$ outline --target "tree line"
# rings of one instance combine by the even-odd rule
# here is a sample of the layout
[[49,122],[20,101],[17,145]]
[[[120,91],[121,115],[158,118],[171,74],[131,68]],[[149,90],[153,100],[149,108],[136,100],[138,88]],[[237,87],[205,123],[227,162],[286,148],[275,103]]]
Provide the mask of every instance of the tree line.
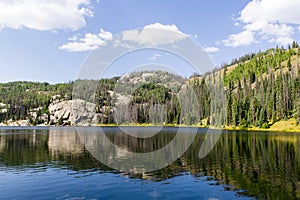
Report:
[[[294,42],[286,49],[278,47],[254,54],[247,54],[238,59],[234,59],[233,65],[225,65],[220,68],[204,75],[197,75],[184,80],[175,75],[160,71],[152,72],[156,76],[144,76],[144,80],[136,89],[133,85],[136,77],[143,77],[143,72],[136,72],[124,78],[117,77],[95,81],[91,84],[86,84],[88,80],[78,80],[73,82],[52,85],[48,83],[18,82],[0,83],[0,122],[5,122],[9,120],[31,120],[31,124],[39,124],[38,115],[49,115],[48,106],[55,101],[71,100],[74,96],[82,98],[87,101],[92,101],[96,103],[96,108],[95,112],[100,113],[99,123],[107,124],[116,123],[137,123],[170,124],[238,126],[245,128],[251,126],[267,128],[278,120],[293,118],[300,122],[300,51],[298,43]],[[120,95],[130,96],[130,102],[126,105],[119,102]],[[36,112],[35,119],[31,119],[32,112]],[[77,94],[74,94],[74,87],[81,87],[76,89]],[[97,88],[89,87],[91,85]],[[188,105],[197,105],[192,107]]]

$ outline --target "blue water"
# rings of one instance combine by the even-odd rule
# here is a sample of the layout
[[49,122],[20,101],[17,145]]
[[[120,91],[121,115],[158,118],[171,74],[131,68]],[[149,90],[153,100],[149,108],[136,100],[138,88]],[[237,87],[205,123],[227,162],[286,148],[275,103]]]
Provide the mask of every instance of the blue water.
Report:
[[[71,128],[0,128],[0,200],[23,199],[37,200],[48,199],[153,199],[202,199],[206,200],[257,199],[300,199],[300,188],[296,186],[300,181],[300,134],[265,133],[261,132],[254,133],[242,132],[224,132],[213,149],[204,159],[198,157],[200,147],[205,137],[204,130],[200,130],[192,144],[183,155],[167,167],[149,173],[124,172],[113,169],[105,165],[95,158],[85,147],[77,133]],[[176,128],[167,128],[151,139],[138,139],[121,134],[117,128],[106,128],[108,138],[121,148],[139,152],[148,152],[162,147],[170,142],[176,134]],[[111,159],[120,159],[126,161],[126,156],[117,152],[110,152]],[[151,128],[138,127],[138,130],[148,134]],[[87,130],[97,130],[97,128],[87,128]],[[127,128],[131,131],[136,128]],[[186,129],[187,134],[191,129]],[[97,138],[97,133],[92,136]]]
[[98,171],[89,172],[89,171],[76,171],[65,169],[56,168],[50,165],[41,167],[37,165],[30,169],[8,169],[1,167],[0,176],[0,199],[90,199],[205,199],[209,200],[224,199],[250,199],[248,198],[239,196],[236,192],[230,191],[224,191],[224,185],[216,185],[216,181],[208,180],[207,177],[195,177],[189,173],[181,174],[175,177],[162,181],[156,182],[149,180],[135,179],[125,175]]

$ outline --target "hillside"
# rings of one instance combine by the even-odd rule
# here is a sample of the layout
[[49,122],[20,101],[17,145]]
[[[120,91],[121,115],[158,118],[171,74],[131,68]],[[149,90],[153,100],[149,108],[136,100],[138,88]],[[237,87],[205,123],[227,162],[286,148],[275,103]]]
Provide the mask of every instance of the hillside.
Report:
[[[238,59],[234,59],[230,65],[225,65],[219,69],[203,75],[194,76],[187,80],[166,72],[154,71],[137,72],[120,77],[96,81],[97,88],[94,101],[89,105],[95,109],[88,108],[93,114],[82,112],[86,121],[78,125],[99,124],[148,124],[199,125],[203,126],[212,125],[222,125],[223,127],[240,129],[255,128],[277,129],[278,123],[283,120],[287,120],[284,126],[291,126],[296,127],[300,120],[300,51],[297,42],[287,49],[276,48],[254,54],[248,54]],[[16,82],[0,84],[0,125],[74,125],[74,121],[79,120],[72,112],[72,101],[73,86],[78,85],[80,81],[53,85],[46,83]],[[182,109],[186,107],[192,94],[187,92],[184,101],[178,99],[179,91],[187,84],[195,91],[199,105],[196,110],[192,110],[182,113]],[[218,91],[224,90],[224,96],[216,96],[212,92],[212,86]],[[213,96],[223,100],[218,104],[214,104]],[[85,96],[86,88],[81,88],[81,96]],[[118,114],[118,110],[124,109],[124,113]],[[217,82],[219,88],[215,87]],[[224,112],[220,107],[225,108]]]
[[[226,66],[218,70],[203,76],[194,77],[189,80],[190,84],[195,85],[199,85],[202,81],[207,82],[212,79],[216,79],[221,78],[225,88],[227,98],[226,101],[226,120],[225,125],[229,127],[245,128],[252,127],[268,128],[280,120],[287,120],[293,118],[299,125],[300,115],[300,86],[299,82],[300,74],[300,51],[297,44],[293,44],[294,48],[284,49],[282,48],[270,49],[265,52],[260,52],[256,54],[247,55],[246,57],[242,57],[242,61],[234,60],[232,65]],[[276,130],[285,130],[283,128]]]

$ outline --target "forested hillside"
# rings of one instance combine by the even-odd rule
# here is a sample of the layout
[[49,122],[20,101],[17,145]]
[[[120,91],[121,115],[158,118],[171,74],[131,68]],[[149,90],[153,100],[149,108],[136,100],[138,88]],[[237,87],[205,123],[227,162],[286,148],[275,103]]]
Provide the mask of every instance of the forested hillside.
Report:
[[[37,120],[40,115],[44,114],[49,115],[48,108],[52,98],[63,99],[71,99],[73,83],[51,85],[48,83],[21,82],[12,82],[10,83],[0,83],[0,122],[5,122],[9,120],[15,121],[24,119],[25,120],[30,120],[34,124],[39,122],[35,122],[35,117]],[[39,116],[34,116],[30,116],[35,113]]]
[[[300,50],[298,45],[295,41],[289,49],[276,48],[261,52],[249,54],[237,59],[233,59],[231,64],[225,64],[221,68],[202,75],[195,75],[188,80],[184,80],[177,76],[162,71],[146,72],[137,72],[132,75],[101,80],[97,81],[97,90],[95,94],[95,111],[98,115],[98,123],[104,124],[137,123],[165,124],[208,125],[213,123],[212,109],[214,109],[210,85],[221,82],[225,95],[223,100],[226,110],[222,115],[221,125],[224,126],[245,128],[253,126],[263,128],[268,128],[277,121],[291,119],[295,119],[299,124],[300,118]],[[28,120],[29,125],[43,124],[48,125],[62,125],[62,116],[56,116],[59,120],[52,122],[49,106],[61,102],[72,100],[73,85],[79,82],[74,82],[52,85],[48,83],[16,82],[0,84],[0,123],[5,124],[20,120]],[[183,116],[181,112],[184,102],[178,101],[178,94],[181,84],[186,83],[192,87],[196,93],[199,105],[197,110],[192,111],[192,115]],[[122,101],[131,101],[124,109],[128,109],[128,116],[120,116],[116,114]],[[139,83],[136,91],[129,91],[135,83]],[[167,112],[154,113],[163,110]],[[83,97],[85,89],[82,89]]]
[[[239,62],[236,58],[230,66],[227,65],[219,70],[207,75],[206,77],[195,77],[190,80],[190,84],[197,88],[205,83],[208,78],[214,78],[221,76],[223,81],[226,93],[226,125],[231,126],[249,127],[251,125],[264,128],[267,128],[277,121],[291,118],[295,118],[299,124],[300,118],[300,84],[299,80],[300,76],[300,51],[297,43],[293,43],[293,46],[288,48],[287,50],[282,48],[270,49],[265,52],[260,52],[256,54],[247,55],[239,59]],[[205,114],[204,118],[209,116]]]

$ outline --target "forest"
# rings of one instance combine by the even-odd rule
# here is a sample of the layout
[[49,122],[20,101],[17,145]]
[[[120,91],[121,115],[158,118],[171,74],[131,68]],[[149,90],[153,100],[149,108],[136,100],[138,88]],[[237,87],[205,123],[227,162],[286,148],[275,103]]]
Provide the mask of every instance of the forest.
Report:
[[[224,64],[219,68],[205,74],[196,74],[185,80],[175,75],[160,71],[150,72],[136,72],[132,75],[125,77],[116,77],[108,79],[96,80],[97,88],[93,100],[96,105],[95,112],[99,114],[99,124],[119,124],[123,123],[136,124],[148,124],[197,125],[201,126],[216,125],[245,128],[252,127],[258,127],[266,129],[276,122],[282,120],[295,119],[299,125],[300,119],[300,50],[296,41],[287,48],[277,47],[263,52],[251,53],[233,60],[230,64]],[[67,83],[54,84],[27,82],[22,81],[6,83],[0,83],[0,123],[6,123],[7,121],[28,120],[32,126],[47,122],[39,121],[39,116],[44,115],[50,118],[49,105],[55,102],[72,100],[74,93],[74,85],[78,85],[85,80],[78,80]],[[188,100],[192,99],[191,92],[185,91],[185,94],[180,94],[180,87],[184,83],[195,92],[197,99],[196,109],[184,110]],[[222,104],[216,105],[212,99],[217,97],[212,92],[211,87],[216,87],[216,93],[222,90],[224,94]],[[120,96],[128,96],[131,102],[124,107],[120,106]],[[126,109],[128,116],[118,115],[118,110]],[[139,76],[145,78],[137,86],[133,86]],[[78,96],[85,96],[86,89],[82,89],[83,93]],[[178,95],[185,95],[184,102]],[[146,77],[146,73],[155,75]],[[134,92],[130,89],[135,87]]]

